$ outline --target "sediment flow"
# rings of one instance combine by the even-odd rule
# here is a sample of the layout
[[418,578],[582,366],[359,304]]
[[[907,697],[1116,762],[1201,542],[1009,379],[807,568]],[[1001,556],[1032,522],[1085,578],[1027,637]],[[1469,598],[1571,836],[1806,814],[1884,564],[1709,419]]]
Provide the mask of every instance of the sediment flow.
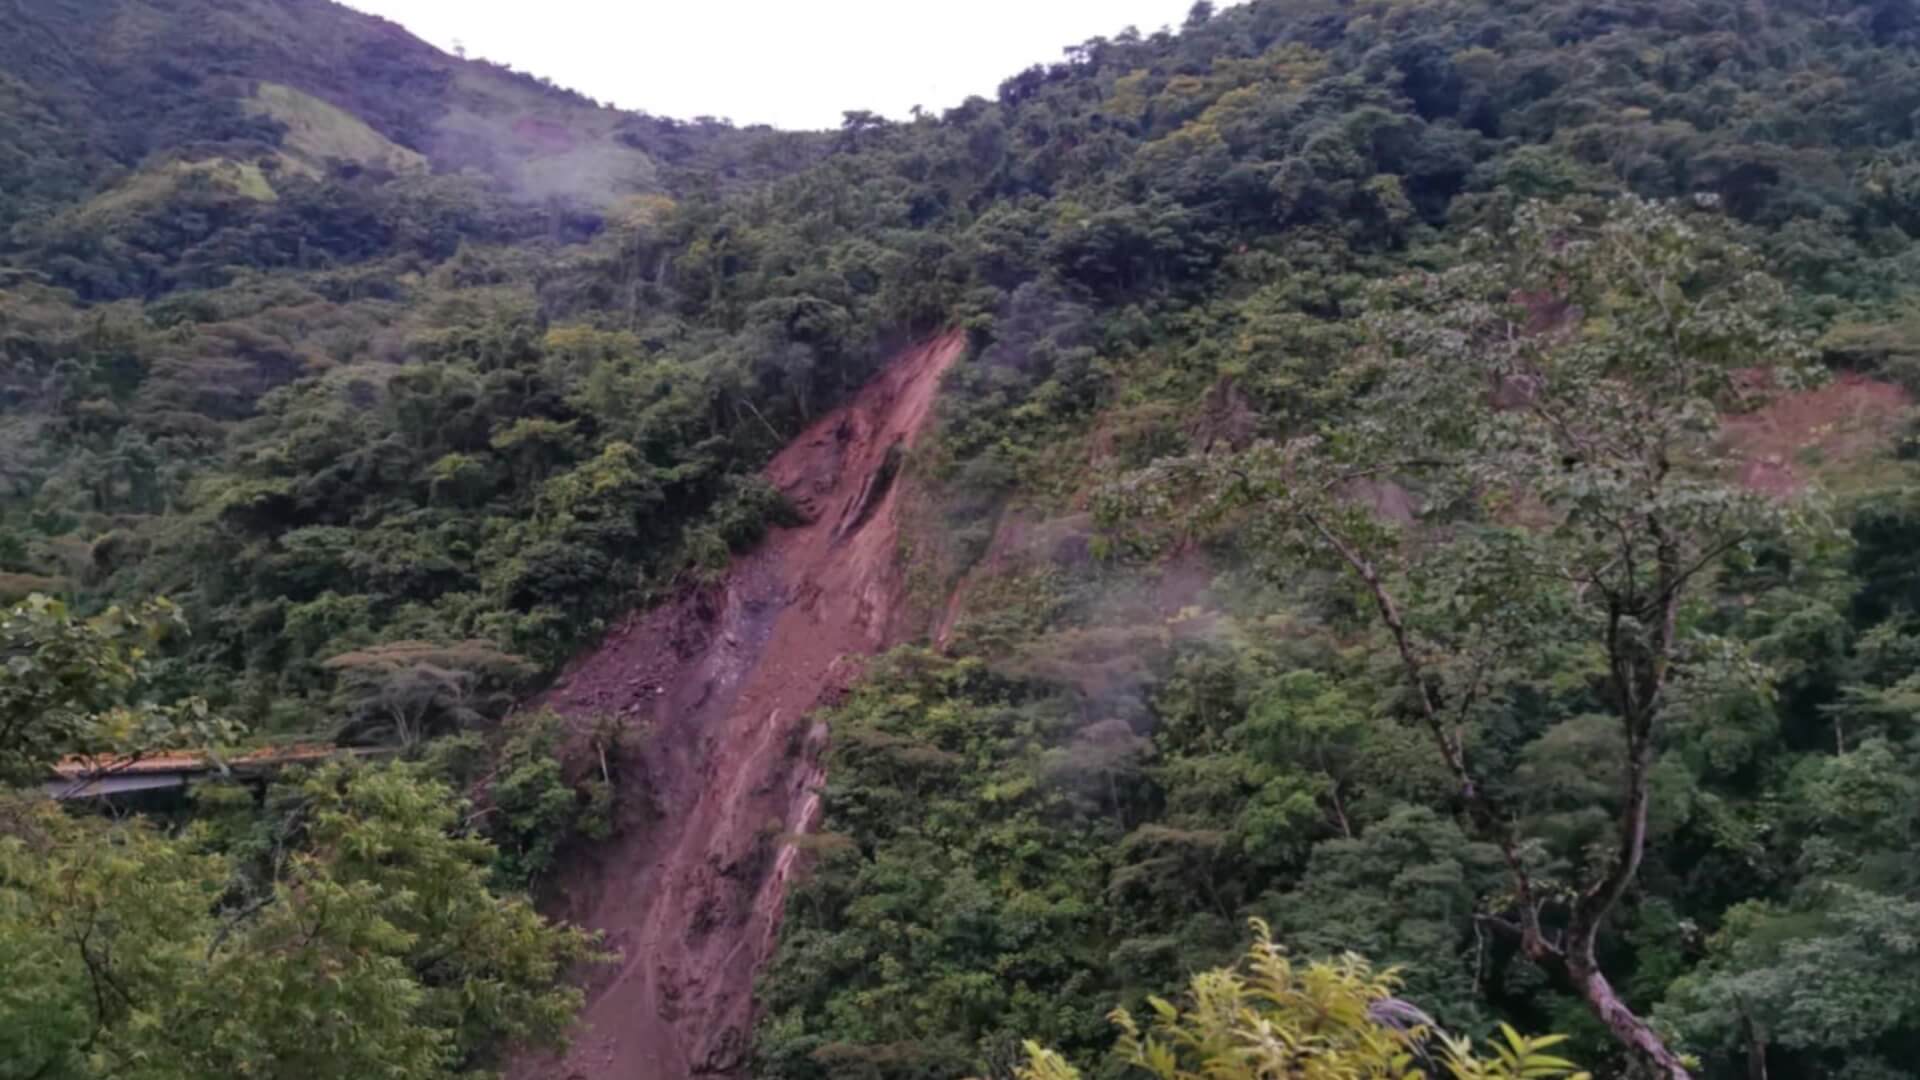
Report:
[[779,838],[811,830],[818,817],[826,730],[808,714],[856,674],[860,661],[905,637],[902,573],[897,561],[901,465],[930,418],[941,376],[964,350],[964,335],[955,331],[899,355],[849,403],[815,422],[771,462],[765,474],[803,514],[805,524],[773,531],[757,550],[737,560],[723,581],[636,616],[568,670],[543,703],[571,716],[615,715],[650,732],[624,769],[647,784],[647,795],[619,835],[563,872],[559,915],[601,933],[620,959],[591,973],[581,1025],[566,1056],[525,1060],[512,1071],[518,1080],[662,1080],[741,1075],[746,1061],[755,975],[772,951],[797,850]]

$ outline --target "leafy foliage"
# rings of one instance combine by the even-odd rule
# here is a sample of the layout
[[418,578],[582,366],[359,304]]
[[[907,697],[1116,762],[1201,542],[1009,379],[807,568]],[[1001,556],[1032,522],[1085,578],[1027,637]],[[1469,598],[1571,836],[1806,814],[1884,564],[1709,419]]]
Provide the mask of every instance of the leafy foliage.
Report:
[[206,745],[220,741],[231,729],[210,714],[204,701],[192,699],[164,705],[139,699],[136,695],[154,667],[148,650],[167,624],[178,622],[177,610],[162,600],[130,612],[115,607],[92,620],[79,620],[60,602],[36,594],[0,613],[0,739],[0,783],[25,784],[36,782],[59,760],[69,757],[128,759],[142,752],[180,745]]
[[[1508,1026],[1486,1056],[1476,1056],[1470,1040],[1452,1038],[1434,1027],[1419,1011],[1392,996],[1398,984],[1393,972],[1377,973],[1357,955],[1299,965],[1274,944],[1268,927],[1255,920],[1255,941],[1245,960],[1245,972],[1222,968],[1192,977],[1185,1009],[1157,997],[1148,999],[1154,1018],[1146,1029],[1125,1010],[1116,1010],[1112,1019],[1122,1032],[1114,1053],[1124,1064],[1161,1080],[1282,1078],[1417,1077],[1442,1069],[1457,1080],[1517,1080],[1521,1078],[1584,1077],[1569,1061],[1545,1053],[1564,1037],[1527,1038]],[[1017,1080],[1075,1080],[1080,1074],[1056,1054],[1029,1043],[1030,1062],[1016,1073]]]
[[[332,764],[274,786],[261,813],[243,788],[215,786],[206,793],[207,809],[180,831],[142,817],[74,813],[28,789],[0,788],[0,953],[11,972],[32,973],[0,993],[0,1071],[18,1077],[190,1077],[233,1074],[442,1077],[484,1070],[508,1041],[560,1039],[580,999],[565,973],[592,954],[585,934],[548,923],[523,899],[491,891],[496,851],[462,827],[460,799],[416,766]],[[199,715],[205,706],[118,706],[146,673],[140,653],[123,639],[142,631],[141,621],[117,611],[93,624],[75,621],[53,602],[37,597],[9,610],[6,691],[16,713],[0,749],[12,770],[9,783],[38,782],[53,758],[66,754],[138,755],[193,732],[174,717]]]
[[497,897],[487,887],[492,852],[484,841],[450,835],[458,807],[449,790],[401,767],[350,771],[336,765],[275,792],[273,800],[287,811],[270,877],[253,882],[204,828],[171,837],[144,821],[71,816],[57,807],[9,793],[0,812],[0,940],[11,970],[35,973],[0,998],[0,1042],[10,1075],[184,1077],[246,1072],[348,1077],[378,1072],[410,1077],[444,1077],[485,1067],[505,1039],[557,1040],[578,1004],[578,991],[563,982],[566,969],[589,953],[582,935],[542,921],[525,901]]
[[427,758],[435,771],[460,788],[476,792],[479,805],[473,818],[498,849],[497,868],[501,877],[515,887],[532,887],[554,868],[562,854],[610,837],[621,825],[621,803],[635,803],[647,797],[639,778],[626,772],[627,752],[637,736],[612,720],[577,723],[547,710],[509,714],[486,734],[470,732],[433,739]]

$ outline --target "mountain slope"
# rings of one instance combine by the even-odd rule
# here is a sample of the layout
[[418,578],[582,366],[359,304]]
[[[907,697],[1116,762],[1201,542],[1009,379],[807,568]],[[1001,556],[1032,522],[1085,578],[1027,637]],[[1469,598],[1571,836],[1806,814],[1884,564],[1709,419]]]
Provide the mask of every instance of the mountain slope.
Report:
[[[83,612],[168,594],[195,632],[155,654],[156,700],[195,694],[260,737],[390,746],[478,801],[452,828],[494,840],[500,888],[577,886],[553,908],[631,933],[576,1053],[593,1069],[649,1031],[672,1062],[740,1067],[744,985],[795,861],[811,861],[759,983],[751,1071],[765,1080],[1010,1074],[1029,1036],[1092,1064],[1112,1040],[1106,1014],[1240,952],[1251,916],[1303,954],[1356,949],[1407,970],[1401,995],[1456,1031],[1560,1030],[1598,1075],[1631,1075],[1633,1053],[1500,927],[1514,905],[1489,814],[1469,815],[1360,592],[1256,519],[1159,558],[1150,521],[1094,517],[1161,462],[1359,431],[1388,346],[1442,365],[1489,341],[1609,351],[1631,330],[1597,313],[1778,279],[1765,310],[1705,328],[1763,327],[1739,368],[1814,353],[1849,377],[1725,422],[1694,402],[1689,436],[1735,458],[1713,493],[1839,491],[1816,533],[1747,536],[1671,622],[1692,687],[1658,719],[1652,840],[1596,940],[1610,985],[1717,1080],[1749,1072],[1854,1080],[1894,1074],[1920,1036],[1905,926],[1913,917],[1917,508],[1902,413],[1920,379],[1920,19],[1908,0],[1270,0],[1194,13],[1180,32],[1093,39],[943,114],[894,125],[861,115],[819,140],[671,129],[430,52],[380,23],[300,0],[157,4],[6,0],[20,17],[0,82],[13,230],[0,282],[0,596],[57,591]],[[1622,754],[1590,648],[1488,664],[1499,693],[1452,682],[1469,756],[1539,864],[1548,919],[1617,829]],[[909,342],[964,329],[900,493],[905,539],[837,561],[894,520],[823,552],[779,472]],[[758,571],[797,552],[836,628],[875,624],[852,585],[944,612],[936,638],[874,666],[832,711],[825,788],[771,736],[801,722],[844,644]],[[671,632],[714,582],[732,582],[749,629],[770,618],[806,668],[735,714],[676,678],[686,709],[634,724],[650,668],[679,673],[757,649]],[[1634,215],[1632,196],[1660,200],[1671,291],[1622,275],[1614,291],[1536,269]],[[1593,596],[1519,578],[1485,607],[1429,590],[1416,631],[1561,607],[1534,638],[1559,643]],[[1387,536],[1418,524],[1432,495],[1401,476],[1351,484]],[[247,859],[301,828],[297,805],[234,800],[247,828],[216,840]],[[1467,505],[1445,539],[1539,523],[1525,490],[1501,506]],[[1486,282],[1452,333],[1404,318],[1463,281]],[[1446,418],[1526,397],[1526,369],[1421,414]],[[509,1031],[485,1029],[429,1078],[496,1064]],[[610,207],[545,198],[621,187],[646,193]],[[1727,388],[1763,397],[1792,386],[1739,369]],[[823,833],[788,845],[817,794]],[[743,814],[781,819],[750,851]],[[1532,221],[1558,222],[1559,240],[1524,241]],[[833,493],[860,491],[872,454]],[[680,978],[727,973],[676,998]]]
[[582,719],[608,714],[649,733],[644,754],[625,766],[648,777],[652,813],[636,812],[623,837],[575,865],[555,889],[568,920],[604,934],[622,953],[616,966],[590,974],[588,1001],[574,1045],[562,1062],[527,1061],[519,1074],[667,1080],[694,1075],[740,1075],[750,1042],[753,980],[775,945],[789,880],[800,871],[795,844],[816,825],[823,730],[809,716],[817,707],[845,690],[869,655],[916,636],[898,552],[910,479],[901,464],[929,424],[940,379],[965,350],[956,332],[901,353],[845,407],[822,416],[767,465],[766,481],[794,502],[799,521],[778,529],[716,583],[699,586],[621,627],[564,673],[541,703]]
[[493,177],[519,198],[605,205],[623,197],[672,187],[666,172],[677,168],[722,181],[769,175],[753,158],[755,145],[775,136],[709,125],[689,126],[606,108],[554,85],[489,64],[449,57],[392,24],[324,0],[257,0],[233,5],[192,0],[8,0],[9,35],[0,47],[9,105],[0,150],[25,168],[0,170],[0,229],[64,194],[49,173],[89,187],[111,182],[113,173],[167,153],[256,152],[276,146],[275,121],[294,124],[295,154],[333,156],[362,167],[389,164],[387,151],[356,149],[352,135],[330,140],[315,124],[352,127],[356,122],[443,172],[471,168]]

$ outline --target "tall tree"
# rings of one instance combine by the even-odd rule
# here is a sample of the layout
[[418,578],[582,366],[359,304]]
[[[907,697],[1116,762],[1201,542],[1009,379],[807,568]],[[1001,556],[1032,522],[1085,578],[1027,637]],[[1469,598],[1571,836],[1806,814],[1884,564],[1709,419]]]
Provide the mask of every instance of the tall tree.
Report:
[[[1367,320],[1373,345],[1352,370],[1357,406],[1314,432],[1242,451],[1165,461],[1115,489],[1112,506],[1235,524],[1276,576],[1297,577],[1306,558],[1327,561],[1350,580],[1405,682],[1405,708],[1427,729],[1455,782],[1454,807],[1504,855],[1510,889],[1481,915],[1576,995],[1627,1051],[1671,1079],[1689,1075],[1680,1057],[1615,988],[1600,965],[1600,935],[1633,886],[1647,849],[1655,753],[1661,720],[1693,699],[1690,686],[1750,673],[1731,645],[1709,638],[1688,615],[1717,566],[1751,543],[1810,523],[1803,506],[1745,490],[1719,436],[1722,416],[1802,377],[1803,348],[1772,320],[1782,293],[1742,252],[1673,207],[1625,198],[1594,219],[1536,204],[1521,208],[1509,229],[1475,237],[1473,258],[1452,270],[1400,279],[1381,291]],[[1611,826],[1572,849],[1557,851],[1527,817],[1513,732],[1535,743],[1560,726],[1526,716],[1515,695],[1551,676],[1583,711],[1560,722],[1590,729],[1592,713],[1607,717],[1600,745],[1618,761],[1599,803]]]
[[382,737],[409,749],[419,746],[437,728],[470,727],[491,714],[496,715],[512,703],[511,688],[531,670],[527,662],[478,640],[444,644],[418,641],[397,641],[358,650],[328,659],[323,666],[342,675],[342,698],[354,712],[335,734],[343,738]]

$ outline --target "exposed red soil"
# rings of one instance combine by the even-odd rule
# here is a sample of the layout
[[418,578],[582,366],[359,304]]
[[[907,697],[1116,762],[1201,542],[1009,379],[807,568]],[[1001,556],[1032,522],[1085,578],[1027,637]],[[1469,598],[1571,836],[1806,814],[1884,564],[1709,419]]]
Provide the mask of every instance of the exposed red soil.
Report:
[[845,688],[864,658],[907,637],[904,579],[897,562],[900,489],[893,481],[905,451],[927,424],[942,375],[964,350],[965,335],[953,332],[899,356],[848,405],[820,419],[775,458],[765,473],[809,519],[799,527],[776,530],[716,586],[695,590],[629,621],[573,667],[546,696],[544,704],[571,716],[617,715],[652,731],[626,768],[643,776],[654,808],[633,808],[619,836],[562,873],[559,916],[602,933],[621,959],[590,973],[582,1023],[565,1057],[522,1060],[510,1073],[521,1080],[669,1080],[742,1074],[751,1029],[753,976],[771,953],[798,849],[779,840],[817,824],[824,730],[807,713]]
[[1815,467],[1809,456],[1821,462],[1845,463],[1859,460],[1887,445],[1912,402],[1905,390],[1895,384],[1848,372],[1815,389],[1779,395],[1760,410],[1727,418],[1723,427],[1729,446],[1741,459],[1741,483],[1753,489],[1778,495],[1790,495],[1805,486]]
[[575,135],[565,124],[555,120],[531,116],[522,116],[514,121],[511,129],[526,149],[535,153],[560,154],[573,150],[578,142]]

